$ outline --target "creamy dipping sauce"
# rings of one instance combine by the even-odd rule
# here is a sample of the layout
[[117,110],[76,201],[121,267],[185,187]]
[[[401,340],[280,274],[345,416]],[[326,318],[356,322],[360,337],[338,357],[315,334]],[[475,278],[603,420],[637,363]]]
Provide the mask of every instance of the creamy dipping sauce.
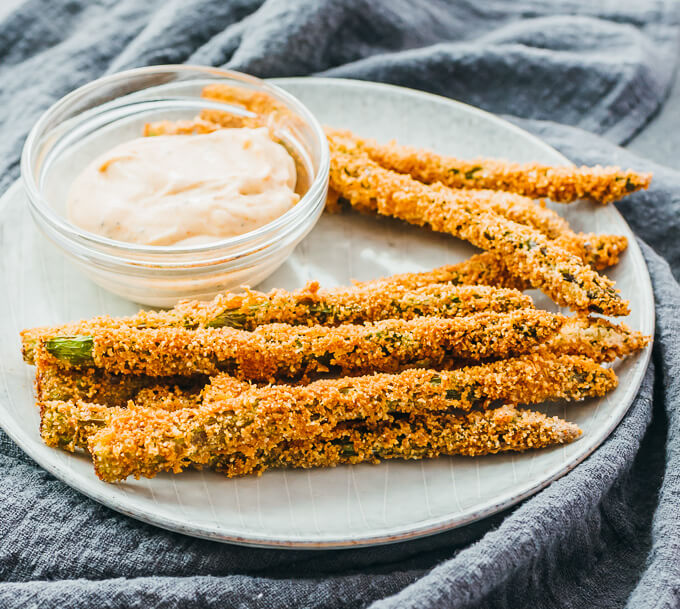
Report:
[[281,216],[298,202],[299,196],[295,191],[297,175],[294,160],[285,148],[271,139],[266,129],[235,128],[219,130],[211,134],[143,137],[119,145],[93,161],[74,180],[68,195],[67,210],[69,220],[83,229],[115,240],[139,244],[164,246],[201,244],[250,232]]

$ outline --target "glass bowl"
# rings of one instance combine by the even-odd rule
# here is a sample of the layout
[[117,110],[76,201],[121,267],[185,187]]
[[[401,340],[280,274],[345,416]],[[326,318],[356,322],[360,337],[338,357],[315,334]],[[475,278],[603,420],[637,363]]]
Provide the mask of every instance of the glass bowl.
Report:
[[[222,291],[245,285],[254,286],[276,270],[315,224],[323,210],[328,187],[329,149],[322,127],[302,103],[280,88],[248,75],[210,67],[179,65],[167,65],[135,69],[103,77],[68,94],[45,112],[30,132],[22,152],[21,175],[32,217],[41,231],[97,284],[129,300],[154,306],[170,306],[185,298],[208,298]],[[303,185],[299,202],[283,215],[252,232],[206,244],[187,246],[150,246],[117,241],[83,230],[66,219],[66,199],[72,181],[91,159],[124,141],[140,137],[146,124],[158,121],[193,119],[203,110],[221,110],[238,116],[266,118],[275,136],[294,156]],[[201,97],[203,87],[218,83],[227,85],[245,96],[266,94],[278,109],[268,116],[249,111],[237,102],[230,103]]]

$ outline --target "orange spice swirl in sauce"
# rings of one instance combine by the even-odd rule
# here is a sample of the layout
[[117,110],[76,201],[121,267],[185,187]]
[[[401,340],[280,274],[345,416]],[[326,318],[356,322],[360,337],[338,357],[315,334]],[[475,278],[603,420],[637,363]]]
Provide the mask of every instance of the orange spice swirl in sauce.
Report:
[[294,159],[283,146],[272,140],[265,128],[234,128],[198,135],[143,137],[120,144],[93,161],[75,179],[68,194],[67,208],[69,221],[86,230],[119,241],[148,245],[166,246],[203,244],[253,231],[282,215],[298,202],[299,196],[295,191],[297,177]]

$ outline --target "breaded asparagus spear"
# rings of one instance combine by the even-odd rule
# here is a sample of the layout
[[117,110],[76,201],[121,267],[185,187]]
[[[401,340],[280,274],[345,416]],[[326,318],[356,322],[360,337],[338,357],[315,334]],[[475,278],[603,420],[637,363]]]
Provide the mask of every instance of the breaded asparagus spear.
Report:
[[293,325],[316,325],[335,326],[345,323],[360,323],[394,318],[411,319],[418,316],[459,317],[482,312],[504,313],[525,308],[534,308],[530,297],[516,290],[483,286],[458,286],[438,284],[430,284],[411,290],[399,289],[395,286],[385,289],[378,289],[374,286],[326,289],[320,289],[318,283],[312,281],[304,289],[291,292],[279,289],[266,294],[250,291],[240,295],[220,294],[209,304],[193,301],[181,303],[175,308],[186,320],[190,320],[198,327],[229,327],[252,330],[259,326],[271,323],[285,323]]
[[210,109],[204,109],[196,119],[175,121],[165,120],[144,124],[142,133],[144,137],[164,135],[188,135],[207,134],[225,128],[254,128],[267,127],[267,121],[257,117],[242,116],[225,111]]
[[[319,380],[307,385],[281,390],[285,400],[290,400],[290,408],[299,408],[321,414],[324,421],[332,420],[335,411],[352,413],[357,408],[363,413],[385,406],[381,413],[402,412],[410,413],[416,410],[437,410],[485,408],[498,403],[532,404],[555,399],[578,401],[588,397],[601,396],[616,387],[617,379],[613,370],[605,368],[584,356],[540,352],[492,362],[449,370],[409,369],[397,374],[380,373],[366,376]],[[234,378],[223,374],[213,377],[203,392],[203,406],[211,406],[226,403],[233,395]],[[258,388],[251,386],[264,402],[258,403],[263,411],[277,403],[276,386]]]
[[395,217],[417,225],[427,225],[439,232],[445,232],[464,239],[481,248],[501,255],[510,273],[527,279],[533,287],[539,288],[559,304],[577,311],[591,311],[614,315],[628,314],[628,303],[622,300],[611,281],[582,264],[579,259],[553,244],[537,231],[504,219],[493,213],[478,211],[474,196],[465,191],[453,191],[441,185],[426,186],[408,176],[384,169],[366,157],[355,156],[332,149],[330,185],[353,205],[370,206],[380,214]]
[[226,128],[255,128],[268,127],[268,119],[259,117],[249,117],[237,115],[227,111],[212,109],[203,109],[196,120],[202,124],[204,129],[214,131]]
[[[511,221],[534,228],[551,240],[556,245],[577,256],[585,263],[597,270],[603,270],[618,263],[621,253],[626,250],[628,244],[626,236],[612,235],[602,235],[590,233],[575,233],[563,218],[551,210],[541,206],[530,199],[513,194],[495,191],[469,190],[469,194],[474,196],[480,210],[495,213]],[[325,209],[331,213],[341,212],[346,201],[337,191],[330,189]],[[358,205],[354,206],[363,212],[370,213],[375,210]]]
[[[88,442],[97,475],[106,482],[122,481],[129,476],[152,477],[163,471],[179,472],[188,466],[214,465],[233,476],[257,470],[257,464],[267,465],[322,466],[345,462],[355,463],[365,460],[374,461],[391,457],[421,458],[445,454],[480,455],[509,450],[521,451],[571,441],[581,434],[575,425],[534,412],[517,410],[513,407],[505,406],[497,409],[460,414],[432,412],[419,421],[420,417],[397,418],[391,417],[374,424],[362,422],[360,429],[353,429],[353,425],[328,427],[313,437],[302,435],[282,441],[293,444],[267,443],[257,447],[242,446],[235,451],[225,437],[226,431],[215,418],[202,426],[188,424],[188,419],[177,420],[180,413],[166,413],[156,410],[145,413],[138,409],[114,415],[107,424],[91,436]],[[245,470],[233,465],[243,459],[250,467]],[[325,455],[342,456],[346,461],[334,461]],[[329,443],[338,445],[338,451],[328,451]],[[184,433],[177,433],[177,426],[188,426]],[[151,419],[139,418],[148,413]],[[170,425],[165,421],[169,418],[174,419]],[[292,453],[285,450],[292,445]]]
[[[598,270],[602,270],[618,263],[620,255],[627,247],[627,240],[624,236],[577,233],[571,230],[567,222],[553,211],[539,205],[527,197],[493,190],[471,190],[469,194],[473,195],[480,210],[496,213],[512,221],[534,228],[551,240],[555,240],[558,246],[579,257],[587,264]],[[196,121],[162,121],[145,125],[144,135],[207,133],[222,128],[249,126],[253,127],[262,126],[256,122],[260,119],[250,119],[216,110],[204,110]],[[331,142],[340,143],[344,151],[350,149],[361,150],[356,141],[342,132],[328,131]],[[331,208],[337,207],[338,193],[332,189],[329,198]],[[369,208],[355,202],[354,206],[363,211],[373,211]]]
[[348,132],[328,129],[327,133],[332,137],[342,139],[346,145],[354,145],[376,162],[385,167],[409,175],[422,182],[429,183],[439,182],[453,188],[487,189],[509,191],[533,198],[547,197],[557,202],[567,203],[579,199],[589,199],[605,204],[619,199],[631,193],[648,187],[652,176],[647,173],[640,174],[630,170],[623,171],[617,167],[575,167],[569,166],[553,167],[535,163],[520,164],[491,159],[482,159],[466,161],[440,155],[426,150],[392,144],[382,145],[372,140],[359,138]]
[[210,465],[219,472],[231,477],[255,473],[260,474],[266,469],[285,468],[333,467],[342,464],[377,463],[386,459],[420,459],[448,455],[476,456],[509,451],[521,451],[568,443],[578,438],[582,432],[577,426],[555,417],[550,418],[540,413],[505,405],[493,410],[472,412],[460,415],[447,413],[381,423],[370,427],[359,425],[341,426],[314,440],[297,440],[284,442],[258,457],[247,457],[240,453],[217,456]]
[[[529,198],[520,195],[490,190],[474,190],[474,194],[480,209],[496,213],[514,222],[535,228],[549,239],[556,240],[559,246],[577,256],[597,270],[603,270],[618,263],[620,255],[627,247],[627,240],[624,236],[577,233],[571,230],[567,222],[553,211],[537,204]],[[146,124],[143,132],[144,136],[163,135],[180,135],[209,133],[222,128],[247,127],[253,128],[265,126],[261,119],[241,116],[218,110],[207,109],[202,111],[200,117],[194,120],[174,121],[162,121]],[[334,132],[329,130],[329,138],[333,141],[342,143],[343,147],[361,149],[352,138],[348,138],[345,132]],[[331,211],[338,209],[338,193],[331,188],[328,206]]]
[[621,254],[627,249],[628,241],[625,236],[615,235],[600,235],[592,233],[575,233],[571,230],[554,239],[553,243],[571,253],[580,257],[582,261],[596,270],[601,271],[618,264]]
[[[468,190],[464,193],[469,197],[474,197],[476,208],[480,211],[491,212],[513,222],[535,229],[557,245],[576,256],[596,270],[603,270],[618,263],[621,254],[627,247],[627,238],[623,236],[579,233],[574,232],[563,218],[553,211],[536,203],[532,199],[511,193],[487,190]],[[337,207],[331,211],[341,210],[344,200],[333,189],[331,197],[331,204]],[[355,203],[354,208],[365,213],[372,213],[376,209]],[[456,190],[451,190],[452,195],[456,197]]]
[[206,108],[201,111],[198,117],[192,120],[174,121],[159,121],[154,123],[146,124],[143,131],[144,136],[158,135],[178,135],[208,133],[224,128],[252,128],[267,127],[272,121],[285,116],[293,118],[289,110],[271,96],[265,93],[254,91],[247,91],[241,88],[231,87],[227,85],[216,84],[206,86],[202,92],[202,97],[241,107],[258,116],[247,116],[213,108]]
[[112,319],[108,315],[60,326],[32,328],[21,333],[23,355],[26,362],[33,363],[33,351],[38,338],[50,338],[62,335],[85,334],[100,327],[158,328],[162,327],[205,328],[231,327],[249,330],[268,323],[286,323],[294,325],[312,325],[317,324],[333,326],[343,323],[358,323],[394,318],[411,319],[417,316],[459,317],[486,311],[503,313],[524,308],[534,308],[531,298],[515,290],[482,286],[424,285],[414,289],[408,289],[392,284],[383,288],[375,285],[321,290],[315,281],[301,289],[291,292],[279,289],[265,293],[249,290],[236,294],[231,293],[219,294],[211,302],[183,301],[169,311],[143,311],[131,316]]
[[[89,437],[106,424],[116,412],[125,410],[122,406],[111,406],[77,399],[68,401],[50,400],[40,402],[41,418],[40,431],[43,441],[49,446],[73,452],[77,448],[86,449]],[[198,407],[200,403],[200,395],[189,395],[175,387],[155,386],[141,390],[136,397],[136,402],[129,402],[127,406],[133,408],[138,407],[171,411],[186,408]],[[220,382],[222,394],[236,397],[251,388],[251,384],[221,375]]]
[[160,121],[144,125],[144,136],[179,134],[177,135],[209,133],[222,128],[239,128],[243,127],[254,128],[266,126],[267,122],[265,116],[274,113],[287,113],[288,109],[269,95],[262,92],[245,90],[239,87],[233,87],[223,84],[213,84],[205,87],[202,91],[202,97],[242,107],[246,110],[259,116],[245,116],[227,111],[208,108],[202,110],[199,116],[193,120],[175,121]]
[[160,408],[166,410],[177,410],[181,408],[190,408],[199,406],[202,402],[202,391],[205,385],[195,386],[191,388],[186,388],[176,385],[172,385],[167,384],[157,384],[141,389],[134,397],[134,402],[135,406]]
[[462,262],[436,268],[431,271],[418,272],[399,274],[366,281],[354,281],[353,285],[357,287],[373,287],[377,289],[394,289],[394,287],[410,289],[416,289],[422,286],[434,283],[449,283],[453,285],[484,285],[511,288],[522,290],[527,289],[531,286],[524,280],[509,273],[499,256],[491,252],[484,252],[475,255]]
[[343,374],[357,374],[375,371],[392,372],[411,366],[436,366],[452,358],[476,360],[491,357],[506,357],[528,351],[552,337],[565,320],[563,316],[533,309],[523,309],[508,313],[481,313],[467,317],[447,319],[432,317],[421,317],[410,320],[387,320],[359,325],[347,324],[331,328],[320,326],[305,327],[276,324],[261,326],[252,332],[230,328],[186,330],[181,328],[137,329],[115,327],[110,329],[100,328],[88,335],[41,340],[36,352],[36,361],[71,366],[94,366],[116,373],[162,376],[229,373],[243,379],[271,381],[277,378],[296,378],[307,374],[333,371]]
[[115,406],[123,405],[135,396],[139,390],[148,385],[158,383],[158,378],[128,375],[113,375],[93,367],[82,369],[68,369],[58,365],[50,365],[43,362],[36,369],[35,388],[37,402],[52,400],[62,401],[78,400]]

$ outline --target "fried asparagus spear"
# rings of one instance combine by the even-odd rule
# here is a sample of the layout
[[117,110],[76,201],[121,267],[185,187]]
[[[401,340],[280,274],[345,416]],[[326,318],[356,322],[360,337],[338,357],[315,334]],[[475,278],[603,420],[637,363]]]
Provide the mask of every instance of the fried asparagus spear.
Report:
[[51,447],[73,452],[78,448],[87,448],[88,439],[99,429],[107,424],[116,410],[122,409],[101,404],[78,401],[54,401],[39,402],[41,419],[40,428],[40,434],[45,444]]
[[588,199],[605,204],[619,199],[631,193],[649,186],[652,176],[648,173],[637,173],[631,170],[624,171],[617,167],[575,167],[571,166],[553,167],[535,163],[518,164],[499,160],[485,159],[466,161],[440,155],[433,152],[392,143],[383,146],[372,140],[359,138],[348,132],[328,130],[331,137],[342,137],[344,141],[358,147],[374,161],[385,167],[411,176],[424,183],[439,182],[453,188],[489,189],[507,191],[533,198],[547,197],[556,202],[566,203],[581,199]]
[[[220,452],[221,445],[209,446],[194,442],[179,449],[172,439],[161,438],[156,445],[147,440],[152,449],[133,445],[128,438],[119,439],[111,432],[126,414],[132,416],[140,414],[138,410],[112,417],[108,424],[94,433],[88,442],[96,473],[104,482],[117,482],[130,476],[151,478],[163,471],[179,472],[189,466],[211,466],[230,476],[259,472],[269,467],[326,467],[343,463],[378,462],[382,459],[393,458],[419,459],[444,455],[460,455],[475,456],[508,451],[521,451],[570,442],[582,434],[577,426],[555,417],[550,418],[540,413],[503,406],[497,409],[460,414],[446,413],[419,418],[390,420],[366,427],[341,426],[312,440],[289,440],[271,447],[246,452]],[[152,429],[156,430],[159,423],[155,421]]]
[[615,324],[601,318],[565,318],[542,311],[527,309],[508,314],[490,313],[455,319],[419,318],[410,321],[392,320],[359,326],[346,325],[336,328],[287,326],[283,324],[262,326],[252,333],[229,329],[192,331],[171,328],[154,330],[102,329],[89,336],[59,337],[44,340],[40,348],[39,366],[93,366],[117,373],[129,373],[153,376],[211,374],[227,369],[241,378],[270,381],[279,378],[294,378],[331,369],[347,374],[359,374],[365,371],[395,371],[410,366],[448,366],[455,360],[501,357],[539,349],[565,354],[584,355],[597,362],[606,362],[632,354],[648,344],[650,338],[622,324]]
[[569,356],[541,356],[534,354],[512,360],[448,371],[410,369],[397,375],[383,374],[354,378],[323,380],[297,387],[282,385],[250,389],[236,398],[232,397],[231,377],[217,377],[206,390],[202,407],[171,412],[145,408],[117,411],[89,443],[99,475],[110,481],[133,475],[152,475],[164,470],[178,471],[189,463],[210,464],[215,455],[238,453],[247,457],[257,457],[283,441],[308,440],[330,433],[344,423],[355,421],[370,425],[393,421],[396,413],[411,416],[434,416],[454,410],[467,411],[512,399],[531,403],[561,397],[576,399],[602,394],[617,385],[614,373],[584,358]]
[[[281,406],[309,411],[312,417],[334,425],[343,420],[342,413],[355,417],[358,407],[361,413],[371,412],[375,407],[383,418],[394,412],[412,413],[416,409],[420,411],[483,408],[506,402],[530,404],[552,399],[581,400],[588,397],[601,396],[615,387],[617,380],[613,371],[601,367],[585,357],[548,354],[534,354],[450,371],[410,370],[395,375],[380,374],[364,377],[317,381],[306,387],[261,388],[252,396],[251,403],[256,402],[264,429],[283,429],[286,422],[281,420]],[[74,401],[69,402],[51,401],[43,404],[41,432],[46,444],[70,450],[86,446],[87,437],[106,423],[117,410],[100,405]],[[224,374],[213,378],[202,394],[202,406],[213,407],[223,404],[255,387]],[[136,405],[175,411],[178,406],[158,397],[154,390],[142,390],[152,392],[152,397],[144,402],[137,400]]]
[[[480,210],[495,213],[514,222],[534,228],[551,240],[555,240],[558,246],[579,257],[584,262],[597,270],[603,270],[618,263],[620,255],[627,247],[627,240],[625,236],[576,233],[571,230],[567,222],[553,211],[536,204],[530,198],[519,195],[491,190],[471,190],[469,194],[473,195]],[[144,135],[181,134],[207,133],[222,128],[246,126],[254,127],[262,125],[247,123],[256,119],[250,119],[215,110],[204,110],[196,121],[163,121],[145,125]],[[342,151],[361,150],[356,139],[344,132],[328,131],[331,142],[342,144]],[[339,193],[331,188],[329,199],[330,208],[337,207]],[[365,207],[355,202],[354,206],[363,211],[372,211],[371,207]]]
[[185,135],[210,133],[222,128],[257,128],[267,125],[266,115],[288,112],[286,108],[269,95],[255,91],[249,91],[239,88],[221,84],[215,84],[204,87],[201,97],[238,106],[258,116],[246,116],[223,110],[208,108],[202,110],[198,117],[192,120],[169,121],[168,120],[145,124],[143,136],[168,135]]
[[[143,136],[147,137],[165,135],[194,135],[211,133],[221,128],[221,126],[208,120],[197,118],[197,119],[173,121],[167,120],[158,121],[150,123],[146,123],[143,128]],[[236,117],[234,120],[234,126],[241,127],[245,125],[242,117]]]
[[475,360],[492,357],[506,357],[526,352],[550,338],[566,320],[563,316],[532,309],[522,309],[508,313],[484,313],[458,318],[421,317],[410,320],[387,320],[359,325],[346,324],[336,327],[313,326],[308,327],[273,324],[261,326],[252,332],[229,328],[188,330],[181,328],[135,329],[123,327],[99,328],[89,335],[42,339],[36,351],[36,361],[67,366],[93,366],[115,373],[161,376],[231,373],[239,378],[271,382],[277,378],[296,378],[311,374],[332,371],[342,374],[359,374],[373,371],[392,372],[411,366],[436,366],[452,358]]
[[621,254],[627,247],[627,238],[623,236],[576,233],[571,229],[566,220],[553,211],[536,203],[532,199],[511,193],[488,190],[469,190],[468,192],[475,197],[480,210],[495,213],[515,223],[534,228],[558,246],[577,256],[585,263],[597,270],[603,270],[618,263]]
[[[474,194],[480,209],[498,214],[512,221],[535,228],[549,239],[557,241],[557,245],[578,256],[586,263],[598,270],[602,270],[618,263],[620,255],[627,247],[627,240],[625,236],[576,233],[571,230],[567,222],[553,211],[537,204],[529,198],[519,195],[491,190],[475,190]],[[145,125],[143,135],[174,135],[208,133],[221,128],[263,126],[257,118],[247,118],[216,110],[204,110],[199,118],[192,121],[162,121]],[[327,130],[330,141],[341,144],[343,151],[362,150],[359,140],[347,132]],[[332,211],[340,208],[338,204],[339,193],[331,188],[327,207]],[[368,208],[358,207],[364,211]]]
[[[283,388],[279,397],[273,393],[278,386],[256,387],[250,384],[250,389],[258,389],[252,395],[262,399],[257,405],[264,412],[278,412],[276,406],[280,400],[290,409],[300,409],[320,414],[323,421],[332,421],[336,411],[353,413],[358,407],[363,414],[374,409],[382,413],[438,410],[485,408],[502,403],[530,404],[559,399],[579,401],[589,397],[602,396],[617,386],[617,378],[613,370],[601,366],[589,358],[578,355],[567,355],[543,351],[501,360],[449,370],[411,369],[395,374],[379,373],[365,376],[318,380],[308,385]],[[234,378],[222,373],[212,378],[203,393],[203,406],[226,404],[233,396]],[[279,429],[280,423],[274,420],[272,427]]]
[[[553,211],[526,197],[511,193],[488,190],[468,190],[464,192],[470,197],[474,197],[477,210],[493,213],[513,222],[535,229],[558,246],[573,254],[596,270],[603,270],[618,263],[621,255],[628,245],[626,236],[615,235],[601,235],[590,233],[576,233],[571,229],[566,220]],[[330,199],[331,212],[342,210],[343,199],[333,189]],[[371,213],[375,211],[372,207],[354,203],[354,208],[359,211]],[[342,148],[341,151],[352,154],[352,150]],[[456,191],[452,190],[451,194],[456,197]]]
[[488,411],[473,411],[466,414],[445,413],[380,423],[373,426],[356,425],[342,426],[313,440],[297,440],[283,442],[267,452],[257,456],[246,456],[239,452],[215,457],[210,464],[217,471],[231,477],[262,472],[274,468],[297,468],[332,467],[342,464],[378,463],[386,459],[419,459],[450,455],[477,456],[509,451],[521,451],[568,443],[578,438],[582,432],[576,425],[539,413],[507,405]]
[[483,285],[510,288],[521,290],[530,288],[529,284],[524,280],[509,273],[499,256],[491,252],[484,252],[475,255],[462,262],[436,268],[430,271],[407,273],[394,275],[366,281],[354,281],[353,285],[357,287],[371,287],[377,289],[392,289],[397,288],[416,289],[432,283],[448,283],[454,285]]
[[224,111],[209,109],[201,110],[200,116],[194,119],[176,121],[164,120],[144,124],[142,133],[144,137],[167,135],[190,135],[207,134],[225,128],[255,128],[268,127],[267,120],[257,117],[243,116]]
[[534,308],[531,298],[515,290],[484,286],[424,285],[414,289],[408,289],[392,284],[382,289],[374,285],[323,290],[314,281],[302,289],[290,292],[279,288],[266,293],[249,290],[236,294],[231,293],[219,294],[211,302],[183,301],[169,311],[141,311],[135,315],[114,319],[104,316],[61,326],[34,328],[21,332],[23,356],[26,361],[33,364],[33,351],[38,338],[87,333],[101,327],[159,328],[163,327],[204,328],[230,327],[249,330],[268,323],[285,323],[293,325],[322,325],[333,326],[345,323],[358,323],[394,318],[409,319],[423,315],[443,317],[458,317],[486,311],[503,313],[524,308]]
[[385,169],[366,157],[358,157],[332,149],[330,185],[354,206],[369,207],[380,214],[397,218],[418,225],[428,225],[435,231],[448,233],[466,240],[479,247],[502,256],[504,263],[512,274],[525,278],[534,287],[540,289],[560,305],[569,307],[576,311],[587,311],[616,315],[626,315],[629,311],[628,305],[615,290],[613,282],[582,264],[578,258],[553,244],[537,231],[502,218],[496,214],[478,210],[474,195],[466,191],[453,191],[442,185],[425,185],[408,176]]
[[335,326],[345,323],[361,323],[395,318],[412,319],[419,316],[460,317],[482,312],[504,313],[525,308],[534,308],[530,297],[516,290],[483,286],[458,286],[439,284],[430,284],[411,290],[391,286],[387,289],[378,289],[374,286],[326,289],[320,289],[318,283],[312,281],[304,289],[291,292],[279,289],[264,294],[248,290],[242,295],[220,294],[209,304],[192,301],[181,303],[175,309],[198,327],[231,327],[249,330],[270,323],[285,323],[293,325],[314,325]]

